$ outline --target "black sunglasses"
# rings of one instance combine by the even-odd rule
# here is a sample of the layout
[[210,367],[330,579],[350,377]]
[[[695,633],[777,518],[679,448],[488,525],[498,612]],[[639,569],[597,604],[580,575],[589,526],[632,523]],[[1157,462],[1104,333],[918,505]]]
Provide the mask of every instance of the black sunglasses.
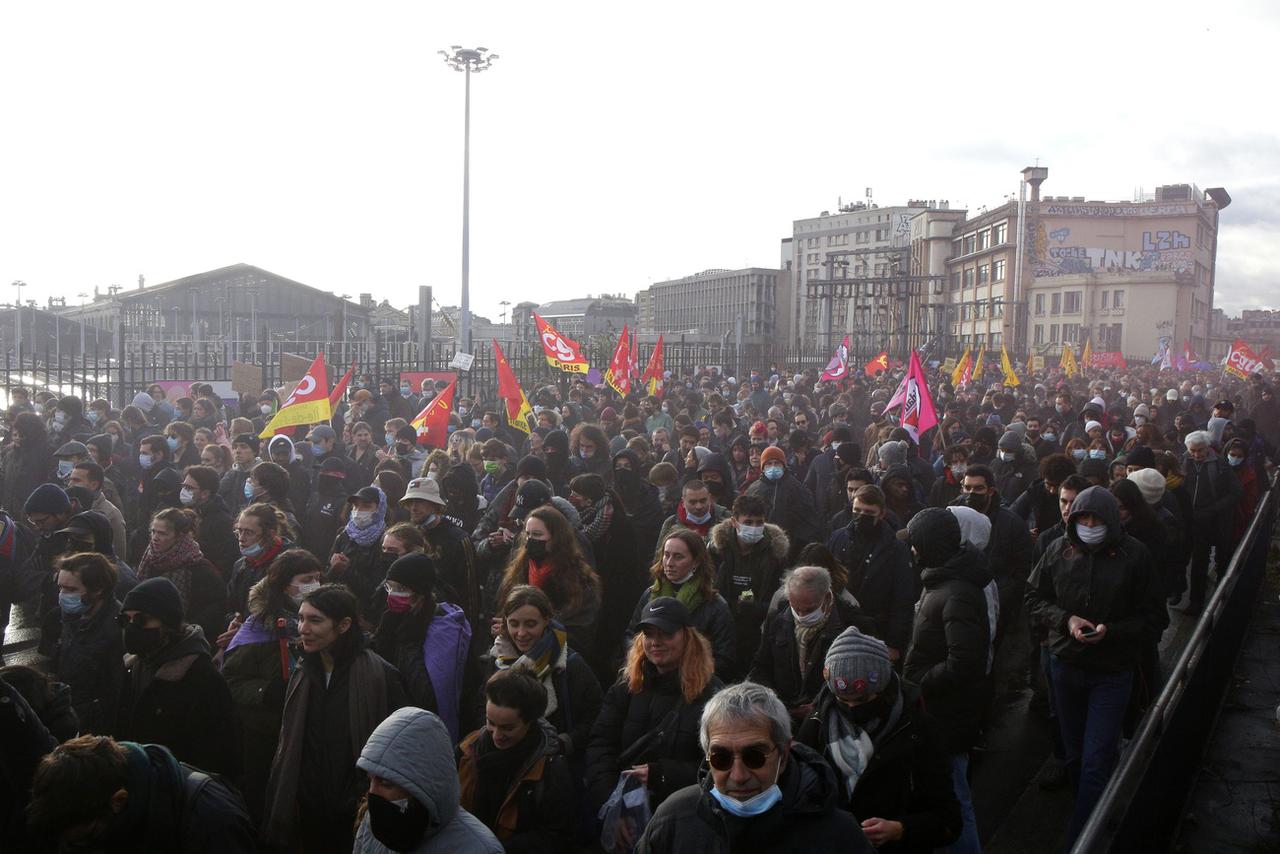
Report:
[[738,752],[726,747],[712,747],[709,751],[707,757],[708,762],[713,769],[723,772],[728,771],[733,767],[735,755],[740,756],[743,763],[749,770],[757,770],[763,767],[776,748],[759,745],[750,745]]

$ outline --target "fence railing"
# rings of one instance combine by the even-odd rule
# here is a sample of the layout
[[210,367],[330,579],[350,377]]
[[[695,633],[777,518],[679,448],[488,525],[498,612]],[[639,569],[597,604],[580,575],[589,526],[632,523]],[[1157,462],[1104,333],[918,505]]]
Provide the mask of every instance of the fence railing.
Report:
[[1180,819],[1250,621],[1263,577],[1277,510],[1277,486],[1273,480],[1186,644],[1173,667],[1162,692],[1147,711],[1075,845],[1072,854],[1167,850]]

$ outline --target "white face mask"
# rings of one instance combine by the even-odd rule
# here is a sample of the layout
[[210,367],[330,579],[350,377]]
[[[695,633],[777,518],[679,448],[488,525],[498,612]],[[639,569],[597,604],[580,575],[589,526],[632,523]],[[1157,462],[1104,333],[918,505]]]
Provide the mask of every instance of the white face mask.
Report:
[[195,491],[189,488],[185,487],[181,489],[179,497],[180,501],[183,506],[192,506],[195,502]]
[[1007,462],[1011,462],[1014,458],[1015,455],[1011,452],[1003,451],[999,451],[998,456],[1001,461]]
[[798,625],[809,626],[815,625],[821,621],[825,615],[824,607],[820,607],[807,614],[801,615],[792,607],[791,611],[793,618]]
[[750,526],[738,524],[738,535],[740,540],[745,544],[753,544],[762,540],[764,532],[764,526]]
[[1097,545],[1107,538],[1107,529],[1105,525],[1090,527],[1086,526],[1081,523],[1076,523],[1076,532],[1081,541],[1088,545]]

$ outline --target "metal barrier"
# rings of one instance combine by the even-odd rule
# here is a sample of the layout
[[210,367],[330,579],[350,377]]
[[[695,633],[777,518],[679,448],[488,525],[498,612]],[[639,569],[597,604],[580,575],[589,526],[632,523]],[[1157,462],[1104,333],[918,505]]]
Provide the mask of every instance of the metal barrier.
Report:
[[1073,854],[1167,850],[1181,816],[1248,627],[1262,581],[1277,507],[1277,485],[1273,479],[1228,565],[1227,570],[1207,604],[1157,700],[1150,706],[1073,848]]

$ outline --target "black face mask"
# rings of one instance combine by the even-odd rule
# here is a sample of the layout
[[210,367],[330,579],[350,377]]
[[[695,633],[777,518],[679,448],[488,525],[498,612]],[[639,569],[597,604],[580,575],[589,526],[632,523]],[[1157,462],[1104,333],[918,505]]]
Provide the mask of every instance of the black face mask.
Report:
[[859,535],[864,536],[868,536],[876,530],[878,523],[878,518],[859,514],[855,519],[855,532]]
[[989,505],[990,495],[986,494],[968,493],[966,497],[966,502],[969,507],[981,513],[985,513]]
[[883,697],[877,697],[876,699],[847,710],[849,716],[854,722],[864,726],[868,723],[887,715],[889,708]]
[[544,540],[527,539],[525,545],[526,554],[531,558],[535,560],[542,560],[547,556],[548,550],[548,543]]
[[402,810],[399,806],[371,792],[367,797],[367,809],[372,834],[382,844],[394,851],[409,852],[416,848],[432,822],[431,813],[415,799],[409,798],[407,807]]
[[163,627],[145,628],[131,621],[123,628],[123,643],[125,651],[131,654],[145,656],[160,648],[164,643],[164,631]]

